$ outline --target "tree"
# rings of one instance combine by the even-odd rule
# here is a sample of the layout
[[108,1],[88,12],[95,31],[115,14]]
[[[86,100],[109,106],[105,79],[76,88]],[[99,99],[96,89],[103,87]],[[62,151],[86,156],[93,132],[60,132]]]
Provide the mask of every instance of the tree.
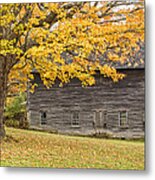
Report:
[[[118,1],[86,2],[49,3],[9,4],[1,4],[0,7],[0,130],[0,136],[5,136],[5,133],[3,125],[3,115],[7,91],[11,84],[13,84],[14,89],[17,85],[20,90],[24,90],[28,81],[33,79],[32,70],[35,69],[39,72],[44,84],[49,88],[55,83],[57,77],[61,82],[60,86],[68,82],[75,77],[79,79],[83,86],[91,85],[95,84],[95,80],[94,76],[97,70],[106,77],[112,78],[113,81],[116,82],[124,77],[124,75],[116,71],[116,69],[110,64],[118,61],[123,64],[124,62],[128,61],[128,57],[132,55],[132,53],[138,51],[139,47],[139,42],[144,42],[144,2],[140,0],[132,1]],[[32,84],[32,91],[36,85],[37,84]],[[98,57],[103,56],[102,62]]]

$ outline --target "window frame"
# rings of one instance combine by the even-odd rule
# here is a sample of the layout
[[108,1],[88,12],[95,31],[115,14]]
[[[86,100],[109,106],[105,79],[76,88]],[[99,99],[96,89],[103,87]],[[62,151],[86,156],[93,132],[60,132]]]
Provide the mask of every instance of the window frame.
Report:
[[[118,114],[119,127],[122,128],[128,128],[128,111],[124,110],[122,112],[121,110]],[[123,123],[121,123],[122,119],[121,121],[121,113],[125,113],[125,124]]]
[[[40,111],[40,122],[41,126],[43,126],[47,125],[47,111]],[[44,117],[44,121],[42,115],[44,114],[46,117]]]
[[[80,126],[80,122],[81,116],[80,115],[80,111],[75,111],[77,110],[71,112],[71,127],[75,127],[79,128]],[[72,117],[74,117],[74,113],[78,113],[78,123],[75,123],[73,122],[77,122],[77,118],[76,120]]]

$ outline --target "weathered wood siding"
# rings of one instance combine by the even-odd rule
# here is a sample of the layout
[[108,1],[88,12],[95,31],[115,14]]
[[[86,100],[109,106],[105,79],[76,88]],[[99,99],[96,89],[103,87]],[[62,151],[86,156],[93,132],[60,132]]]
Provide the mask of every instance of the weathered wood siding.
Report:
[[[36,90],[33,94],[29,93],[28,100],[28,107],[30,126],[31,128],[46,129],[53,131],[56,131],[64,133],[89,134],[100,133],[109,133],[113,136],[120,137],[132,138],[136,138],[144,136],[144,73],[144,69],[124,70],[123,72],[127,74],[126,78],[118,83],[114,83],[109,79],[98,76],[97,81],[95,86],[82,88],[80,82],[75,79],[70,83],[61,88],[59,87],[57,82],[51,89],[46,89],[43,85],[40,79],[38,74],[35,74],[35,80],[39,85]],[[72,126],[71,122],[72,120],[72,112],[78,111],[80,116],[79,126]],[[120,112],[123,111],[127,112],[127,123],[125,127],[120,127]],[[42,111],[46,112],[47,116],[47,125],[41,125],[41,121],[40,112]]]

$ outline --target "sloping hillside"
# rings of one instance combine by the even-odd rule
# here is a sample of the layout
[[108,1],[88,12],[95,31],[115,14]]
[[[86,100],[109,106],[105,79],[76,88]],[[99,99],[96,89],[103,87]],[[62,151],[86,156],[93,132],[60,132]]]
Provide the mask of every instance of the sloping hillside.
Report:
[[65,168],[89,168],[112,169],[129,169],[144,170],[144,142],[136,142],[120,140],[111,140],[92,138],[82,137],[66,136],[34,131],[14,129],[12,128],[7,128],[7,138],[2,142],[1,147],[1,166],[31,167],[42,167]]

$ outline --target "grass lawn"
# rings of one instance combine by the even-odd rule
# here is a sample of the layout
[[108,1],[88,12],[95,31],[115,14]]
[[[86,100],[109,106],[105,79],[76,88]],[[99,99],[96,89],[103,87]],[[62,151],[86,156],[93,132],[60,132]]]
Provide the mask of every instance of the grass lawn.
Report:
[[2,141],[1,146],[1,166],[29,167],[42,167],[65,168],[89,168],[112,169],[129,169],[144,170],[144,142],[131,141],[117,140],[111,140],[92,138],[84,137],[66,136],[34,131],[27,130],[23,130],[8,128],[6,130],[8,137]]

